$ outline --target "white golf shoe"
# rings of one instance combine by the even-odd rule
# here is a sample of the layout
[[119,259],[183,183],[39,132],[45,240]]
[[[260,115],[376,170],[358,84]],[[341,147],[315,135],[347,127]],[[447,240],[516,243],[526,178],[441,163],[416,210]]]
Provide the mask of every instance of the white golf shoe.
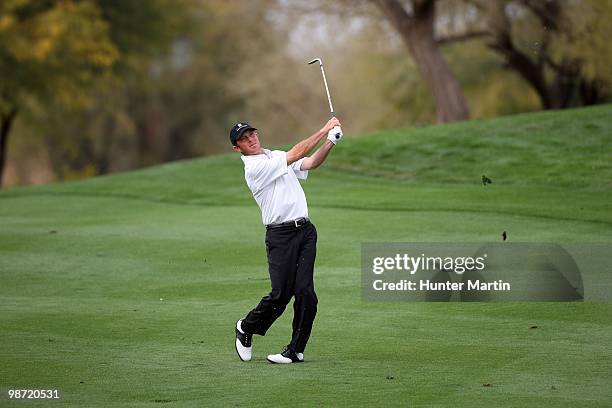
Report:
[[281,353],[277,354],[272,354],[267,356],[267,360],[272,363],[277,364],[283,364],[300,363],[304,361],[303,353],[296,353],[288,348],[286,347]]
[[236,333],[235,348],[237,353],[239,357],[242,361],[250,361],[252,357],[252,334],[246,333],[242,330],[241,326],[242,318],[236,322]]

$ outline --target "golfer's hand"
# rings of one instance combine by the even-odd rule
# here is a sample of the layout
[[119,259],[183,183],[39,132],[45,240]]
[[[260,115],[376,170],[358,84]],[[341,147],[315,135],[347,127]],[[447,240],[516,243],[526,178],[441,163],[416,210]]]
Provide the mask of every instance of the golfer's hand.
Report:
[[330,131],[336,126],[341,126],[341,124],[338,118],[334,117],[333,117],[323,126],[322,130],[324,133],[328,133]]
[[328,133],[327,139],[331,141],[334,145],[338,143],[341,139],[343,135],[342,128],[341,130],[340,126],[335,126],[335,127],[331,129]]

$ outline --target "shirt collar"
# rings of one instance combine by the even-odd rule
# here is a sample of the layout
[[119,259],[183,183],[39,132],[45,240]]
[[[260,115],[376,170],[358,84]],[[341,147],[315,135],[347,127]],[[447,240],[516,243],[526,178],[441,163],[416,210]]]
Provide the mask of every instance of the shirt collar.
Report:
[[271,153],[271,151],[267,149],[263,149],[264,153],[256,155],[241,155],[241,160],[245,163],[249,162],[247,161],[258,160],[264,157],[261,156],[270,157]]

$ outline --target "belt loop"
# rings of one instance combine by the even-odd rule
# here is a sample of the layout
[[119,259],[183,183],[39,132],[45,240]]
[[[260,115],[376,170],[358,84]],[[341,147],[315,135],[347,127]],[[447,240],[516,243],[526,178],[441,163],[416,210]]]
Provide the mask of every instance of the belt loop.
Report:
[[298,220],[294,220],[295,227],[298,228],[299,227],[298,222]]

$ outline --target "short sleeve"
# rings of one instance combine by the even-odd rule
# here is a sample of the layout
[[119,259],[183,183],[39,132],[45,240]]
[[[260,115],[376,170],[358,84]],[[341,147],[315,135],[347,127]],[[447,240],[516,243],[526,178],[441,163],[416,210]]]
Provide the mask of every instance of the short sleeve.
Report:
[[281,176],[287,174],[288,168],[286,158],[286,152],[280,151],[271,151],[271,157],[259,160],[249,165],[246,169],[245,175],[247,183],[254,194],[256,193]]
[[307,158],[305,157],[295,162],[291,165],[291,167],[294,172],[294,173],[298,179],[307,179],[308,175],[308,170],[301,170],[301,168],[302,162]]

